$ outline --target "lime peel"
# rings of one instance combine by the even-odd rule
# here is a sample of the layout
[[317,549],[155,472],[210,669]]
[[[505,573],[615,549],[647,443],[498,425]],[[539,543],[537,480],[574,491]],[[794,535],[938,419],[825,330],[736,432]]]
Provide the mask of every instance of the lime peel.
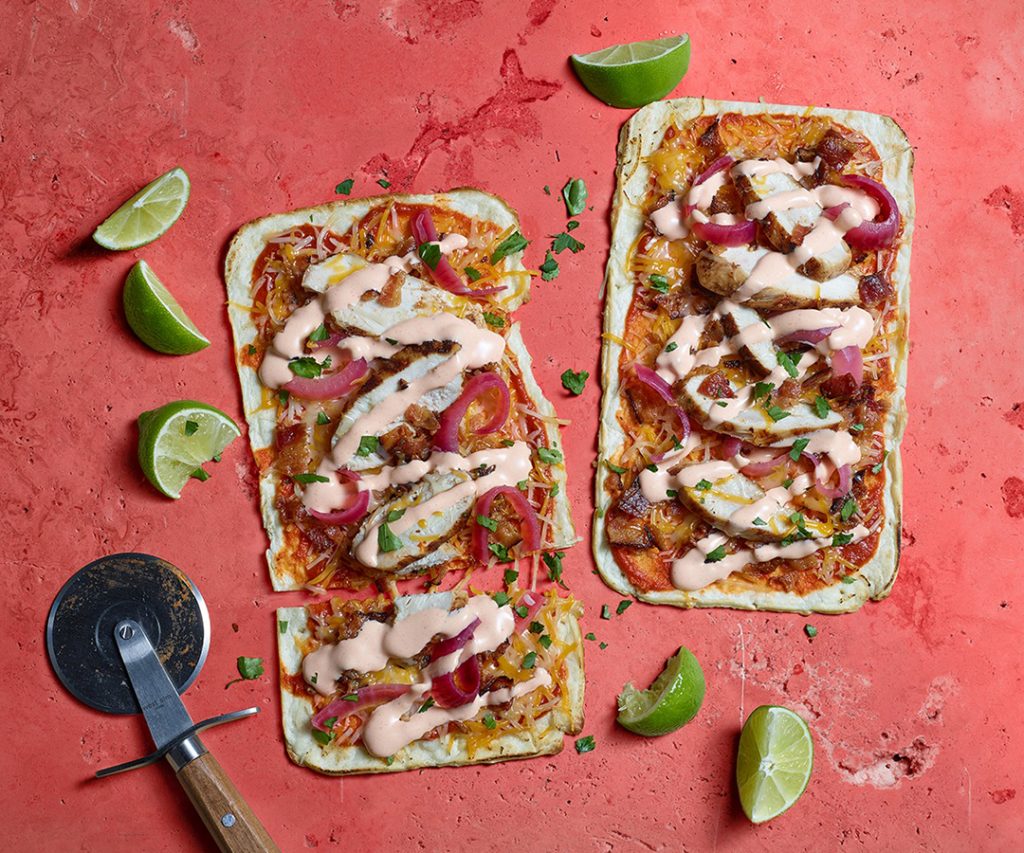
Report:
[[138,248],[151,242],[166,232],[177,220],[185,209],[190,193],[190,182],[187,174],[181,167],[176,167],[155,179],[140,190],[102,222],[92,235],[95,242],[105,248],[118,251]]
[[703,672],[695,656],[686,647],[681,647],[647,690],[639,690],[630,683],[625,685],[618,698],[619,713],[617,719],[620,725],[632,732],[647,736],[663,735],[678,729],[693,719],[702,705],[706,687]]
[[586,54],[573,54],[570,59],[577,76],[590,93],[611,106],[625,108],[640,107],[662,98],[678,85],[688,69],[690,54],[690,41],[687,34],[666,38],[616,45]]
[[736,764],[736,780],[741,804],[745,814],[754,823],[763,823],[780,815],[793,806],[806,789],[813,769],[813,741],[807,723],[792,710],[779,706],[760,706],[751,712],[741,731]]
[[130,270],[123,289],[122,298],[126,318],[134,333],[151,348],[160,352],[177,355],[190,354],[209,346],[210,341],[203,335],[145,261],[140,259]]

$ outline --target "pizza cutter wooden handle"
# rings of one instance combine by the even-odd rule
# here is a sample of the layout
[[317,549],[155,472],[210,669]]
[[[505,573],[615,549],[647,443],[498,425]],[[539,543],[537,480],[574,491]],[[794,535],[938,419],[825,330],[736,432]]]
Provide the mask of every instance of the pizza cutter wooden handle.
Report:
[[176,776],[220,849],[226,853],[261,853],[265,851],[281,853],[278,847],[212,754],[206,752],[179,769]]

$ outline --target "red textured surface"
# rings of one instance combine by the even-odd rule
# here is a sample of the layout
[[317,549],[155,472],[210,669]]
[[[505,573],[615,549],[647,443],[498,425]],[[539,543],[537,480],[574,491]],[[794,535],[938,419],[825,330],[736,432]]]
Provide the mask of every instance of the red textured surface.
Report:
[[[93,714],[62,692],[45,661],[42,629],[49,601],[68,574],[102,553],[136,549],[158,554],[189,571],[211,603],[214,647],[186,702],[196,718],[256,702],[266,711],[256,719],[211,732],[206,739],[285,851],[340,845],[372,849],[707,849],[1000,850],[1024,847],[1020,553],[1024,516],[1021,266],[1024,261],[1024,193],[1017,122],[1024,104],[1019,58],[1024,25],[1010,0],[990,1],[968,15],[962,4],[767,0],[744,18],[718,1],[626,3],[460,0],[289,3],[48,1],[9,7],[0,39],[0,193],[4,279],[0,336],[0,442],[3,448],[2,703],[5,742],[0,757],[4,848],[18,850],[210,850],[168,768],[158,767],[99,782],[92,772],[148,750],[141,720]],[[198,397],[240,415],[220,277],[225,242],[241,223],[266,213],[330,200],[335,183],[353,175],[357,193],[370,193],[385,173],[399,191],[474,184],[504,195],[521,213],[534,265],[545,237],[565,222],[561,203],[540,190],[582,175],[594,203],[577,234],[588,246],[520,312],[542,384],[573,423],[564,433],[579,532],[588,534],[598,388],[593,379],[580,399],[564,399],[557,377],[568,366],[596,373],[602,276],[616,134],[625,116],[584,94],[566,65],[567,53],[684,30],[695,40],[691,71],[676,93],[862,108],[893,114],[917,147],[917,194],[903,564],[892,598],[849,617],[812,619],[819,637],[809,642],[799,616],[679,611],[638,606],[606,623],[596,614],[616,598],[594,577],[586,543],[571,552],[566,573],[606,651],[588,644],[587,725],[598,749],[510,765],[336,781],[291,766],[282,747],[272,678],[223,688],[240,653],[274,659],[273,608],[302,598],[269,592],[248,450],[237,441],[211,479],[170,503],[148,487],[134,464],[135,415],[172,398]],[[806,715],[816,736],[817,764],[808,792],[791,814],[754,828],[740,814],[731,779],[738,726],[753,706],[784,703]],[[709,695],[697,721],[678,734],[647,742],[613,726],[614,696],[627,679],[648,680],[680,642],[692,647],[706,668]],[[136,256],[148,259],[215,343],[201,354],[178,359],[151,354],[130,336],[119,311],[121,280]],[[189,209],[169,234],[137,253],[99,251],[86,239],[99,220],[143,182],[176,164],[187,168],[194,185]]]

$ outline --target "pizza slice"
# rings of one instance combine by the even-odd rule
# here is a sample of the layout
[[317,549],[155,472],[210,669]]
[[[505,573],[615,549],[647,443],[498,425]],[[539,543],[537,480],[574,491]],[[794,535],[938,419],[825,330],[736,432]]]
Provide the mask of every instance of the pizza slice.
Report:
[[627,123],[621,136],[611,255],[607,269],[602,414],[594,550],[603,579],[615,589],[654,603],[842,613],[889,594],[898,566],[901,499],[900,441],[904,430],[910,247],[913,227],[912,150],[892,119],[863,112],[683,99],[644,107]]
[[582,726],[584,681],[582,640],[577,620],[582,608],[570,597],[559,597],[553,589],[545,593],[518,590],[493,596],[457,591],[351,601],[336,600],[315,605],[278,609],[283,724],[288,753],[294,762],[327,774],[376,773],[430,767],[488,763],[560,752],[565,735],[577,733]]
[[260,505],[270,544],[267,556],[275,589],[358,587],[427,573],[435,581],[447,571],[528,556],[574,543],[556,415],[535,382],[520,330],[509,314],[528,297],[530,275],[519,259],[526,244],[514,213],[500,199],[478,190],[462,189],[439,195],[391,196],[340,202],[260,219],[241,228],[233,240],[226,263],[229,310],[251,446],[260,472]]

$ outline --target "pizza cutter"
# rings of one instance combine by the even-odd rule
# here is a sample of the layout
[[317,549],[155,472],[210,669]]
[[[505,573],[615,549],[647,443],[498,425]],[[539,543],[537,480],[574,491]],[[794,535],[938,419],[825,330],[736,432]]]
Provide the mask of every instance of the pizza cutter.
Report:
[[58,679],[77,699],[101,711],[118,714],[142,713],[157,749],[150,755],[96,772],[100,778],[167,760],[205,825],[222,851],[279,851],[277,846],[198,735],[202,730],[258,714],[258,706],[193,722],[179,696],[193,683],[205,661],[209,647],[210,621],[205,601],[191,580],[180,570],[160,558],[140,553],[122,553],[98,559],[78,571],[66,582],[51,605],[45,636],[50,660]]

